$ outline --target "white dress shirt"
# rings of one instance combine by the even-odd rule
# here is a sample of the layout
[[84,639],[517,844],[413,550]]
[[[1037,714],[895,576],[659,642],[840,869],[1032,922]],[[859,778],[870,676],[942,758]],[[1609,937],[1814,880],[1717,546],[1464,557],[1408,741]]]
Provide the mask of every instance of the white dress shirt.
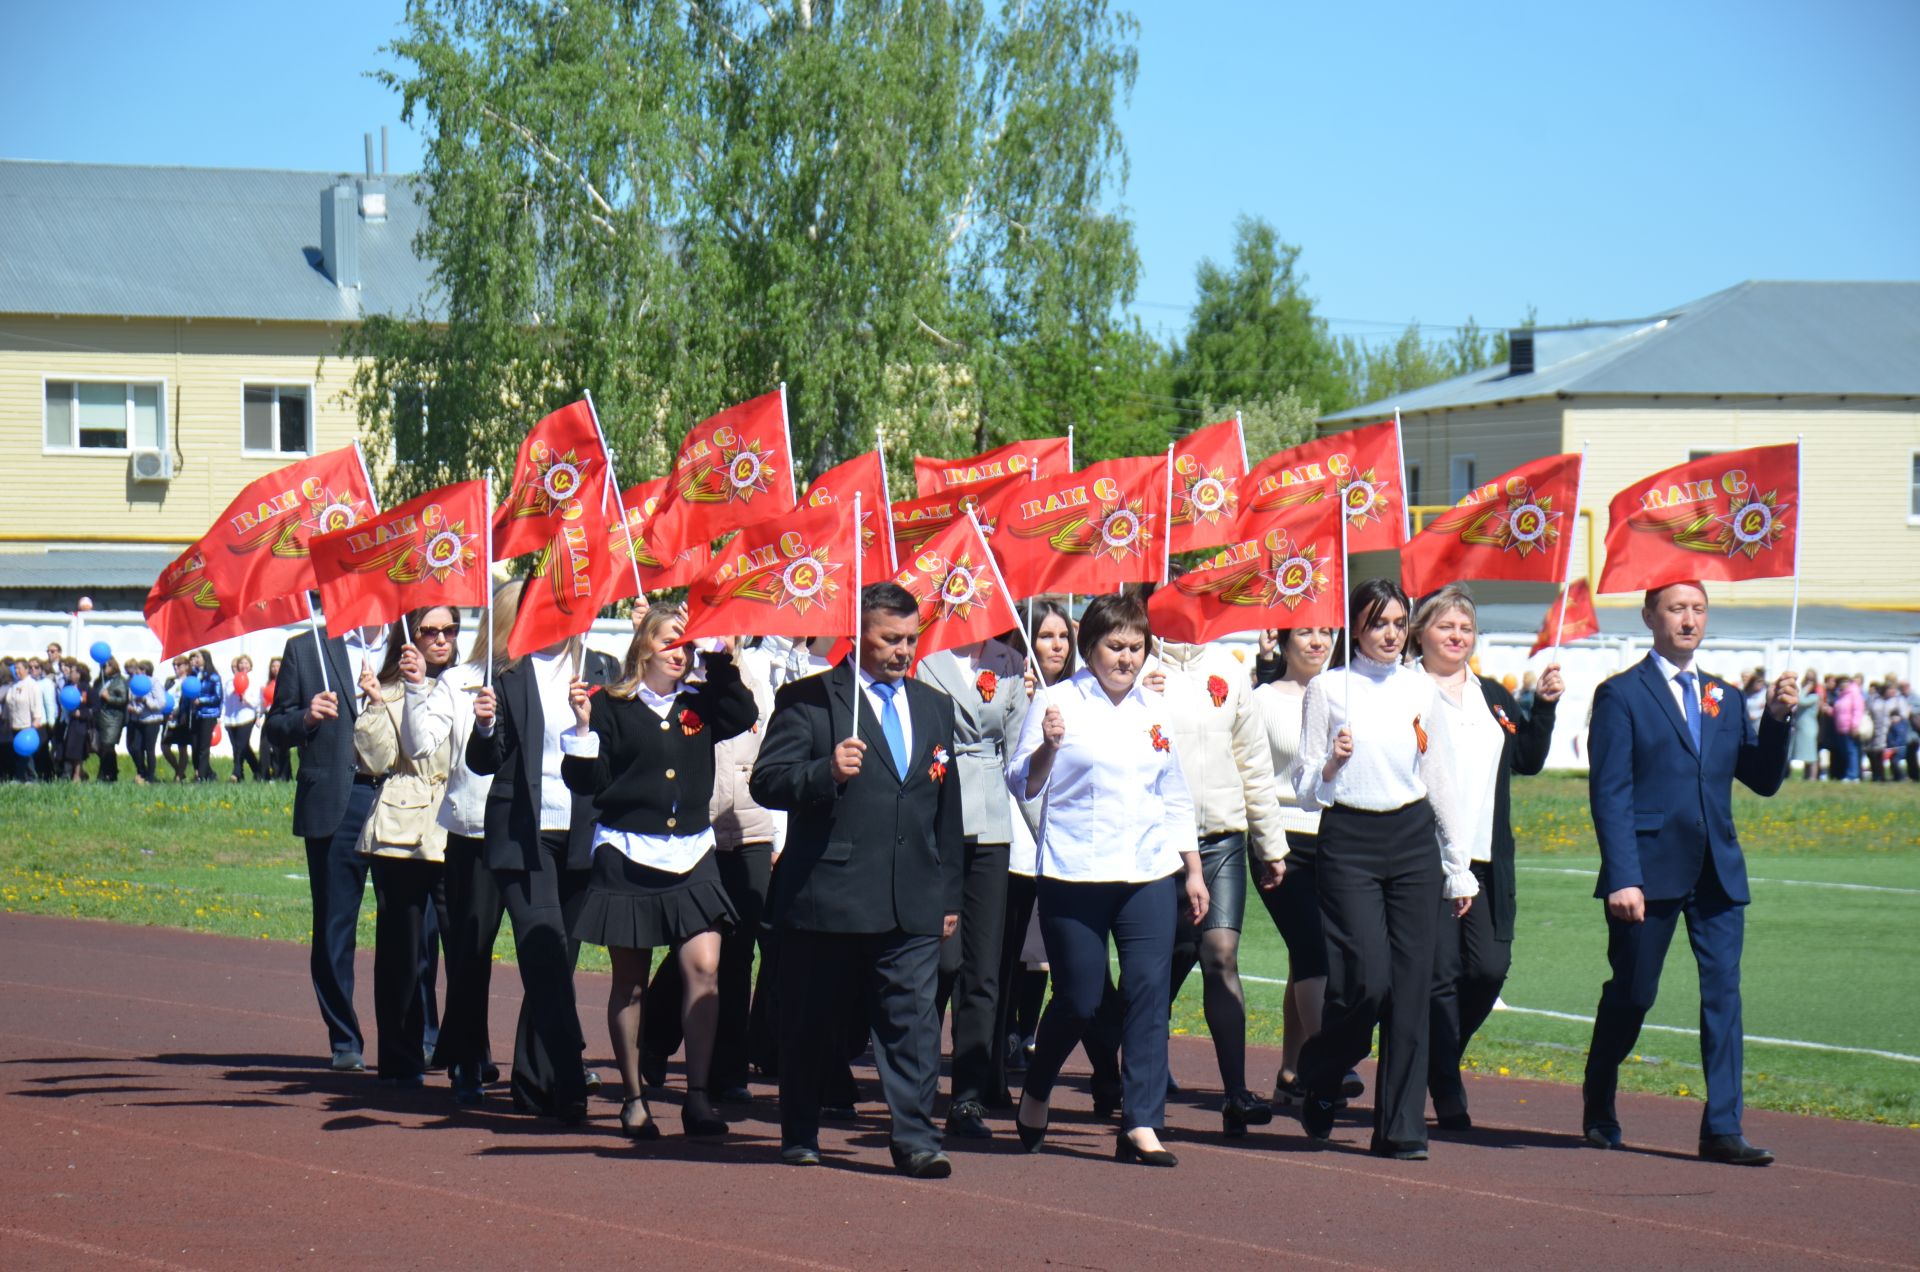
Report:
[[[528,658],[543,716],[540,827],[541,831],[565,831],[571,828],[573,812],[572,794],[565,784],[561,772],[563,754],[561,736],[572,729],[575,722],[572,706],[568,700],[571,682],[574,677],[574,658],[565,650],[556,654],[534,653]],[[531,745],[531,739],[522,738],[521,745]]]
[[1060,708],[1066,732],[1055,754],[1041,798],[1037,875],[1075,882],[1149,882],[1166,877],[1181,866],[1181,854],[1198,851],[1193,806],[1176,753],[1169,713],[1163,699],[1137,683],[1119,703],[1115,703],[1085,667],[1035,697],[1007,770],[1008,789],[1017,797],[1025,797],[1032,760],[1042,744],[1042,726],[1048,706]]
[[[1366,811],[1389,812],[1427,798],[1437,821],[1447,898],[1471,897],[1479,892],[1455,804],[1455,779],[1450,760],[1452,744],[1441,692],[1425,672],[1404,664],[1384,664],[1356,655],[1348,667],[1322,672],[1307,687],[1299,751],[1294,762],[1293,779],[1300,802],[1330,808],[1337,804]],[[1323,771],[1335,736],[1342,727],[1350,728],[1354,752],[1329,780]]]
[[[343,687],[348,691],[360,696],[358,681],[363,671],[370,670],[377,676],[383,667],[386,656],[388,639],[386,626],[376,626],[351,629],[342,638],[354,679],[354,685]],[[375,634],[369,638],[369,631]]]
[[[711,824],[698,833],[687,835],[658,835],[622,830],[596,822],[592,833],[594,846],[607,846],[638,864],[667,873],[683,874],[692,869],[717,843]],[[598,758],[600,749],[600,734],[591,730],[583,734],[571,728],[560,739],[565,755],[577,758]],[[637,699],[663,721],[668,719],[674,708],[680,690],[664,695],[656,693],[643,683],[638,688]]]
[[1454,802],[1470,860],[1477,862],[1490,862],[1497,781],[1507,735],[1497,719],[1493,716],[1477,676],[1469,673],[1461,687],[1461,701],[1456,704],[1442,685],[1437,698],[1448,720],[1448,734],[1453,744]]
[[[1695,696],[1696,705],[1700,704],[1705,687],[1703,674],[1691,666],[1683,668],[1655,652],[1650,652],[1650,657],[1667,684],[1668,689],[1684,721],[1687,717],[1687,691],[1677,678],[1685,671],[1693,676],[1692,692]],[[1704,720],[1704,711],[1700,716]]]
[[[908,764],[914,755],[911,713],[908,708],[905,681],[894,682],[892,695],[894,707],[900,724]],[[874,720],[884,738],[884,712],[887,701],[886,693],[875,690],[876,679],[870,676],[856,664],[856,675],[874,715]]]

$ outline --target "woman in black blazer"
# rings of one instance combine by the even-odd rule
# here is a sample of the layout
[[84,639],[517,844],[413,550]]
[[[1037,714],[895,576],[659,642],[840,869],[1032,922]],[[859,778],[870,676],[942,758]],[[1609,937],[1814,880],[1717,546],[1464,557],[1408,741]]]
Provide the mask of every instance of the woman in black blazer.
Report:
[[[478,776],[495,775],[485,813],[485,849],[512,923],[523,993],[517,1029],[511,1087],[515,1107],[576,1122],[585,1118],[589,1080],[581,1060],[585,1045],[578,1021],[572,980],[578,947],[567,932],[584,896],[591,855],[592,801],[568,790],[561,775],[561,737],[575,722],[567,700],[574,684],[605,685],[617,677],[617,666],[608,655],[585,649],[579,636],[499,665],[493,688],[475,693],[475,726],[467,746],[467,766]],[[522,586],[515,582],[496,593],[495,607],[518,607]]]
[[574,939],[607,947],[614,972],[606,1011],[611,1040],[624,1085],[621,1129],[632,1139],[658,1139],[659,1128],[645,1106],[641,1062],[642,1003],[655,946],[675,948],[682,976],[682,1021],[687,1053],[687,1095],[682,1124],[687,1135],[723,1135],[727,1125],[713,1110],[706,1084],[717,1024],[720,929],[739,920],[719,875],[709,814],[715,774],[714,746],[756,724],[757,708],[729,654],[713,653],[704,658],[705,681],[689,686],[690,651],[675,645],[684,631],[683,613],[676,605],[656,604],[641,618],[617,681],[603,692],[575,683],[570,696],[575,726],[564,738],[563,774],[571,790],[592,800],[592,874],[584,902],[570,929]]
[[1510,967],[1515,913],[1515,846],[1510,813],[1510,776],[1536,774],[1543,769],[1551,744],[1557,700],[1565,689],[1558,664],[1550,665],[1540,678],[1531,715],[1523,714],[1509,691],[1496,680],[1475,674],[1469,665],[1477,638],[1474,600],[1466,587],[1453,583],[1421,601],[1411,626],[1410,641],[1422,667],[1439,687],[1455,749],[1454,803],[1471,834],[1472,871],[1480,883],[1480,899],[1459,921],[1439,924],[1431,1007],[1428,1085],[1439,1130],[1463,1130],[1472,1128],[1459,1067],[1468,1042],[1493,1009]]

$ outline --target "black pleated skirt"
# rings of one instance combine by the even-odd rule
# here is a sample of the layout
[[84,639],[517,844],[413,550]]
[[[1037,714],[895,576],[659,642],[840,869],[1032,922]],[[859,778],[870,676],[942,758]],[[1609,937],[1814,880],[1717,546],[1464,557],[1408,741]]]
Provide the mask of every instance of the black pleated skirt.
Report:
[[608,947],[640,949],[677,945],[703,931],[734,927],[739,917],[726,894],[712,849],[684,874],[674,874],[639,864],[604,843],[595,847],[587,893],[570,932],[580,942]]

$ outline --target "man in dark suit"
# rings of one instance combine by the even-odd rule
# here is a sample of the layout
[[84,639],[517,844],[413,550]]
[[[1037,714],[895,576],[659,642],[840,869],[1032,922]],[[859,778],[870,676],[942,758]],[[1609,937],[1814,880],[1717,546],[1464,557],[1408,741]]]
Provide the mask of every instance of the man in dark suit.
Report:
[[1694,656],[1707,628],[1707,595],[1699,582],[1681,582],[1647,592],[1641,615],[1653,638],[1649,658],[1603,683],[1595,695],[1590,728],[1590,805],[1602,858],[1596,894],[1606,903],[1611,977],[1603,987],[1585,1070],[1583,1123],[1586,1140],[1601,1148],[1619,1148],[1623,1142],[1614,1104],[1619,1065],[1632,1051],[1658,987],[1663,961],[1679,918],[1685,916],[1700,980],[1702,1056],[1708,1087],[1698,1151],[1703,1160],[1766,1166],[1774,1155],[1745,1141],[1741,1125],[1743,1046],[1739,969],[1749,889],[1731,810],[1731,784],[1736,778],[1762,797],[1777,792],[1788,771],[1789,720],[1798,695],[1790,670],[1774,683],[1758,729],[1748,722],[1738,688],[1694,668]]
[[[293,833],[305,841],[313,919],[309,972],[328,1033],[334,1070],[357,1072],[363,1069],[364,1041],[353,1003],[355,937],[369,867],[355,847],[377,796],[379,778],[356,772],[352,725],[361,705],[357,682],[364,667],[378,671],[386,655],[386,629],[378,626],[329,637],[318,646],[314,632],[294,637],[285,647],[273,705],[267,717],[266,736],[276,748],[301,753],[293,807]],[[327,658],[324,676],[320,661],[321,648]]]
[[772,882],[769,912],[779,941],[780,1090],[784,1162],[817,1165],[820,1081],[829,1048],[838,1047],[839,987],[858,976],[884,1094],[892,1117],[891,1151],[897,1168],[915,1178],[945,1178],[952,1172],[933,1119],[940,1055],[936,994],[940,945],[956,929],[964,855],[960,782],[954,759],[954,708],[945,694],[907,678],[918,636],[918,607],[912,595],[894,583],[878,583],[861,592],[861,632],[856,652],[829,671],[781,688],[748,788],[758,804],[790,813],[786,846]]

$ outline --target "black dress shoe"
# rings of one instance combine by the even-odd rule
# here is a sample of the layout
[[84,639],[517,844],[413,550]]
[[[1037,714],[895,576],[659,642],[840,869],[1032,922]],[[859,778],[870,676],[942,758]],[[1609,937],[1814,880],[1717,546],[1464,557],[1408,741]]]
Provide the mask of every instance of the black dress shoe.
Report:
[[1435,1127],[1439,1130],[1454,1132],[1470,1131],[1474,1127],[1471,1117],[1466,1111],[1456,1113],[1437,1114],[1435,1120]]
[[817,1147],[799,1144],[787,1144],[782,1147],[780,1157],[783,1164],[791,1166],[820,1166],[821,1156]]
[[945,1179],[952,1175],[952,1163],[945,1153],[935,1150],[907,1153],[894,1146],[891,1151],[895,1167],[901,1173],[914,1179]]
[[751,1102],[753,1098],[750,1088],[744,1084],[724,1088],[719,1091],[716,1098],[721,1102],[734,1103],[746,1103]]
[[1177,1167],[1178,1161],[1176,1155],[1164,1149],[1150,1150],[1142,1149],[1123,1131],[1117,1136],[1115,1158],[1119,1162],[1140,1164],[1145,1166],[1167,1168]]
[[1365,1092],[1365,1083],[1355,1071],[1349,1070],[1343,1077],[1339,1094],[1345,1099],[1354,1099]]
[[1114,1115],[1120,1108],[1123,1102],[1123,1090],[1118,1084],[1110,1086],[1095,1080],[1090,1087],[1093,1110],[1097,1117],[1105,1118]]
[[970,1139],[985,1140],[992,1138],[992,1131],[985,1121],[986,1108],[977,1100],[963,1100],[952,1107],[946,1120],[945,1127],[948,1134]]
[[823,1104],[819,1107],[818,1115],[821,1120],[840,1122],[846,1122],[856,1120],[857,1116],[857,1109],[852,1105]]
[[1620,1128],[1616,1125],[1609,1125],[1602,1123],[1587,1124],[1583,1129],[1583,1137],[1586,1143],[1597,1148],[1611,1150],[1620,1149],[1624,1147]]
[[1698,1154],[1701,1159],[1719,1163],[1752,1166],[1767,1166],[1775,1160],[1775,1155],[1769,1150],[1751,1145],[1740,1134],[1703,1136],[1699,1143]]
[[356,1073],[365,1071],[364,1059],[360,1051],[348,1048],[333,1052],[330,1063],[331,1070],[338,1072],[351,1072]]
[[1369,1151],[1375,1155],[1395,1160],[1412,1161],[1428,1161],[1429,1153],[1426,1143],[1410,1142],[1399,1142],[1383,1140],[1370,1144]]
[[659,1126],[645,1106],[644,1097],[623,1099],[619,1122],[622,1132],[626,1137],[638,1141],[652,1141],[662,1138]]
[[501,1080],[501,1071],[497,1064],[489,1061],[482,1065],[480,1073],[481,1083],[489,1085],[497,1083]]
[[[730,1126],[722,1117],[711,1113],[703,1114],[693,1111],[690,1106],[683,1106],[682,1119],[684,1134],[690,1137],[718,1137],[727,1134]],[[687,1092],[705,1094],[705,1088],[690,1086]]]
[[1246,1090],[1236,1095],[1227,1096],[1222,1106],[1223,1132],[1228,1138],[1239,1138],[1245,1136],[1248,1126],[1260,1126],[1268,1124],[1272,1118],[1271,1105]]
[[1298,1112],[1303,1131],[1309,1139],[1320,1142],[1330,1141],[1335,1119],[1335,1102],[1308,1093],[1302,1100]]

